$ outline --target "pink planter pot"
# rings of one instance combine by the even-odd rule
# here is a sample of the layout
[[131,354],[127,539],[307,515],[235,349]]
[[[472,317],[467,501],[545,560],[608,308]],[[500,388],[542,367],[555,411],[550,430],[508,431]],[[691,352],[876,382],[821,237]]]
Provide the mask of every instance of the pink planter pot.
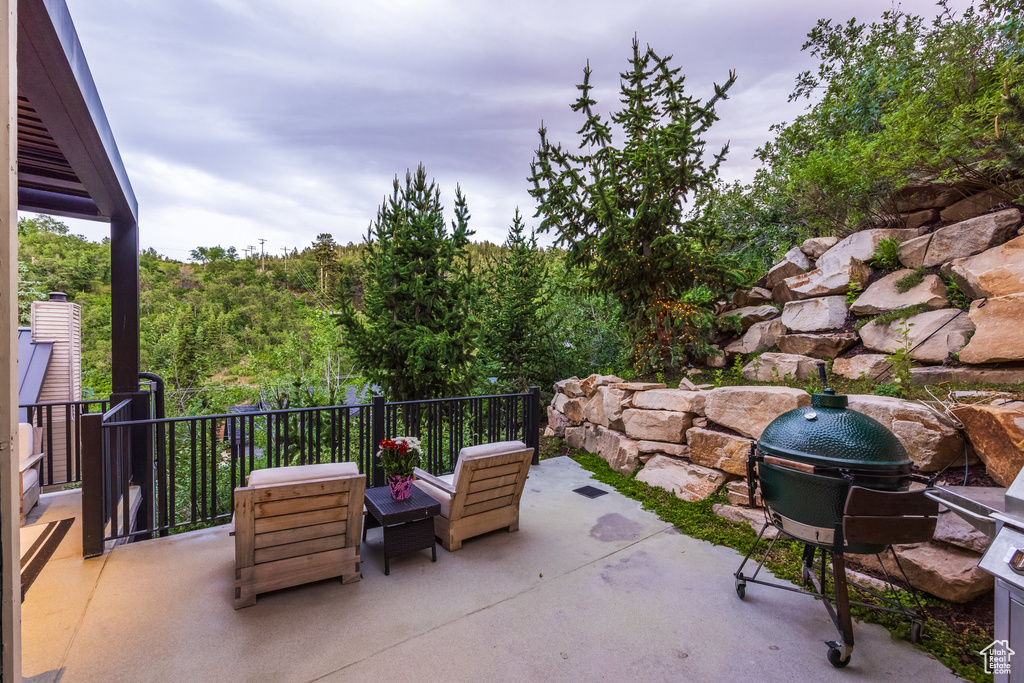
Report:
[[396,476],[388,477],[388,483],[392,497],[396,500],[405,500],[410,497],[414,479],[412,475],[407,476]]

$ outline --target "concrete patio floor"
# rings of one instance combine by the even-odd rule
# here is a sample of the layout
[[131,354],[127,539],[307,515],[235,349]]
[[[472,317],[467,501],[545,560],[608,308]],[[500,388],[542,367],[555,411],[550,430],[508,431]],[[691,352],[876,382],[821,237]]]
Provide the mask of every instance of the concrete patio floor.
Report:
[[[855,624],[856,646],[850,667],[837,671],[827,663],[825,642],[836,635],[823,607],[811,598],[750,584],[743,602],[734,593],[732,576],[741,558],[735,551],[689,538],[617,492],[590,500],[571,491],[588,483],[607,490],[571,460],[558,457],[533,468],[522,502],[520,532],[497,532],[469,541],[455,554],[439,548],[436,565],[426,551],[392,559],[390,576],[384,576],[379,530],[371,530],[362,550],[362,581],[347,586],[331,580],[259,596],[257,606],[237,611],[232,608],[233,540],[223,527],[118,547],[103,558],[82,560],[80,528],[76,525],[26,596],[23,608],[24,672],[29,681],[512,681],[650,680],[657,681],[805,681],[953,680],[942,664],[874,624]],[[47,495],[34,517],[47,521],[77,514],[78,493]]]

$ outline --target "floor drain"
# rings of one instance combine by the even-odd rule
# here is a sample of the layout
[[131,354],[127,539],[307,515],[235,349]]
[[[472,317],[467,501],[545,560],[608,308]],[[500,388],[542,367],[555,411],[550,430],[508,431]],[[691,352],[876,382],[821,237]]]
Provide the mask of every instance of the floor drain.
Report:
[[608,493],[608,492],[589,485],[574,490],[574,492],[591,499],[599,497]]

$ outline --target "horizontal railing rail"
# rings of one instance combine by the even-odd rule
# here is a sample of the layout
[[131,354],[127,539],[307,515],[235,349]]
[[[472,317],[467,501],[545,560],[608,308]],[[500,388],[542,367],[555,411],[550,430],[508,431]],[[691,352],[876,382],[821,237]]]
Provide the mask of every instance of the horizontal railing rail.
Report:
[[[131,430],[144,430],[145,438],[134,442],[152,445],[153,490],[140,493],[144,504],[151,505],[155,514],[139,516],[140,526],[131,530],[125,525],[109,524],[104,541],[161,535],[223,523],[231,519],[234,489],[245,485],[249,473],[256,469],[333,462],[354,462],[369,479],[369,485],[384,485],[383,475],[373,458],[379,440],[401,436],[419,436],[423,451],[423,469],[438,475],[452,470],[462,447],[488,442],[519,439],[536,449],[538,445],[539,393],[535,390],[528,393],[424,400],[387,403],[379,396],[369,404],[295,408],[212,415],[135,420],[123,411],[118,418],[106,419],[96,428],[104,434],[102,456],[112,461],[104,476],[119,474],[124,453],[106,453],[106,444],[116,444],[123,450],[131,449]],[[124,500],[128,501],[128,482],[117,478]]]

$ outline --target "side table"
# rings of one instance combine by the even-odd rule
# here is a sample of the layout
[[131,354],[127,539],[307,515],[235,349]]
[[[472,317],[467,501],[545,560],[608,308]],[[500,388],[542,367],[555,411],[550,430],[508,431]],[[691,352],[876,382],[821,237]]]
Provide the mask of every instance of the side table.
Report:
[[385,486],[365,489],[365,505],[368,515],[363,526],[363,539],[365,543],[367,528],[383,526],[385,576],[390,574],[389,560],[391,556],[423,549],[430,548],[432,553],[432,562],[436,562],[436,551],[434,525],[434,517],[440,513],[440,504],[414,485],[411,495],[408,499],[399,501],[392,498],[389,487]]

